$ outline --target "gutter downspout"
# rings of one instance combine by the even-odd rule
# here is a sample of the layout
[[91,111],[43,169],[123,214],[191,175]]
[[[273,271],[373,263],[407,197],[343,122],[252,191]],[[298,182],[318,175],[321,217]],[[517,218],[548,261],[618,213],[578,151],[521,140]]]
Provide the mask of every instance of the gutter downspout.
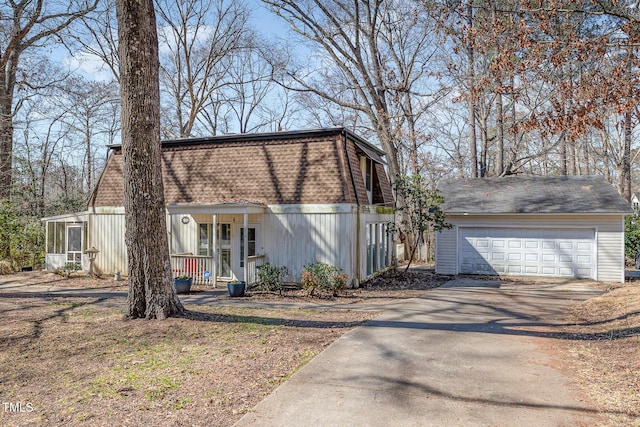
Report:
[[347,134],[344,129],[342,132],[344,146],[350,178],[355,197],[356,203],[356,267],[355,278],[358,282],[358,287],[361,280],[360,274],[361,270],[360,268],[361,258],[360,250],[361,246],[360,213],[360,204],[356,185],[354,175],[351,164],[351,161],[347,144],[348,139]]

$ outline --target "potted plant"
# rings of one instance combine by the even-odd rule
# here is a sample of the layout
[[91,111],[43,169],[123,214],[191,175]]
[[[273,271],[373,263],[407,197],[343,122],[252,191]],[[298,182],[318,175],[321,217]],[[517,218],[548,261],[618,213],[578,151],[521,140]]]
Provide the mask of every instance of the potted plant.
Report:
[[229,295],[232,297],[239,297],[244,296],[246,284],[246,282],[242,281],[235,280],[235,281],[228,282],[227,286],[228,288]]
[[192,283],[192,277],[187,275],[181,275],[175,278],[174,279],[174,286],[176,290],[176,293],[180,294],[183,293],[188,293],[190,290]]

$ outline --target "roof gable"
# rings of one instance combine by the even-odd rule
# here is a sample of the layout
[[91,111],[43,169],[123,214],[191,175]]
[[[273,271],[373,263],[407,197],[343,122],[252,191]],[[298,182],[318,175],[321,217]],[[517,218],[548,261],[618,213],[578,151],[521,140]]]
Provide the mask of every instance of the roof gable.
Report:
[[509,176],[505,177],[452,180],[441,183],[439,187],[445,198],[443,209],[447,214],[552,214],[613,213],[627,214],[631,213],[630,207],[614,188],[600,176],[561,176],[557,177],[545,176]]
[[[163,179],[166,204],[248,202],[266,204],[360,203],[356,194],[361,191],[352,178],[361,174],[359,166],[349,155],[355,148],[364,146],[380,160],[381,151],[358,138],[354,139],[352,134],[337,128],[326,130],[238,135],[163,142]],[[112,146],[113,150],[89,206],[123,206],[122,157],[120,146]],[[390,187],[386,174],[379,184],[384,188]]]

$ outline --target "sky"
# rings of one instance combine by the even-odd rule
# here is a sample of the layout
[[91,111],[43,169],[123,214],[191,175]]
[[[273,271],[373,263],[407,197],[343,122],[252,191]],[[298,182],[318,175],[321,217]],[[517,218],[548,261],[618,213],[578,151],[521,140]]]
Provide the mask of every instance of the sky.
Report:
[[[82,74],[86,79],[107,81],[113,79],[111,72],[98,57],[81,52],[77,52],[72,55],[62,47],[52,49],[52,57],[57,59],[67,67]],[[269,39],[286,39],[288,32],[288,24],[278,17],[269,11],[267,7],[259,0],[246,0],[245,2],[251,11],[250,25],[260,34]],[[304,48],[299,46],[300,50]]]

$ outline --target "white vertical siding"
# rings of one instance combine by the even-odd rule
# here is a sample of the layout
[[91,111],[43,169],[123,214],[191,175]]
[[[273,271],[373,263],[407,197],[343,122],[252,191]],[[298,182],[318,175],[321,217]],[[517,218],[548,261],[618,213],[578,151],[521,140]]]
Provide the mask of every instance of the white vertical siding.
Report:
[[596,238],[597,242],[597,280],[602,281],[624,282],[624,219],[613,219],[608,221],[599,221],[598,225]]
[[435,249],[436,266],[435,270],[437,274],[454,275],[458,273],[457,240],[457,227],[454,226],[452,229],[445,229],[436,233],[436,251]]
[[[393,221],[393,215],[377,213],[373,210],[361,210],[359,221],[356,208],[349,205],[274,206],[274,210],[267,208],[264,214],[250,214],[248,220],[249,224],[260,224],[260,247],[256,251],[267,256],[267,261],[278,266],[285,266],[290,270],[292,280],[299,280],[304,265],[314,261],[320,261],[339,267],[349,275],[349,280],[366,278],[366,226],[370,223],[380,223]],[[100,251],[96,259],[97,271],[109,275],[119,271],[123,274],[127,274],[127,261],[125,241],[125,224],[123,212],[103,212],[90,215],[89,245],[95,245]],[[167,227],[171,253],[187,253],[198,254],[198,223],[212,223],[212,214],[196,214],[190,215],[176,214],[167,216]],[[218,214],[218,223],[242,224],[243,216],[236,214]],[[236,226],[232,230],[232,242],[236,241]],[[185,225],[181,219],[186,216],[190,219]],[[234,250],[234,256],[240,254]]]
[[351,263],[352,247],[355,243],[355,237],[352,233],[352,213],[265,213],[263,219],[262,240],[267,258],[267,262],[279,266],[286,266],[289,270],[293,280],[299,280],[304,265],[316,261],[321,261],[339,267],[352,278],[354,276]]
[[[170,254],[187,254],[198,255],[198,224],[202,217],[207,217],[205,222],[212,223],[212,215],[168,215],[167,221],[169,225],[169,230]],[[189,218],[189,222],[185,225],[182,221],[183,216]]]
[[128,268],[128,262],[126,253],[125,236],[125,217],[124,213],[114,213],[112,214],[96,214],[90,215],[88,236],[89,246],[95,246],[100,252],[97,254],[95,264],[96,271],[100,274],[110,275],[119,270],[122,274],[127,274]]

